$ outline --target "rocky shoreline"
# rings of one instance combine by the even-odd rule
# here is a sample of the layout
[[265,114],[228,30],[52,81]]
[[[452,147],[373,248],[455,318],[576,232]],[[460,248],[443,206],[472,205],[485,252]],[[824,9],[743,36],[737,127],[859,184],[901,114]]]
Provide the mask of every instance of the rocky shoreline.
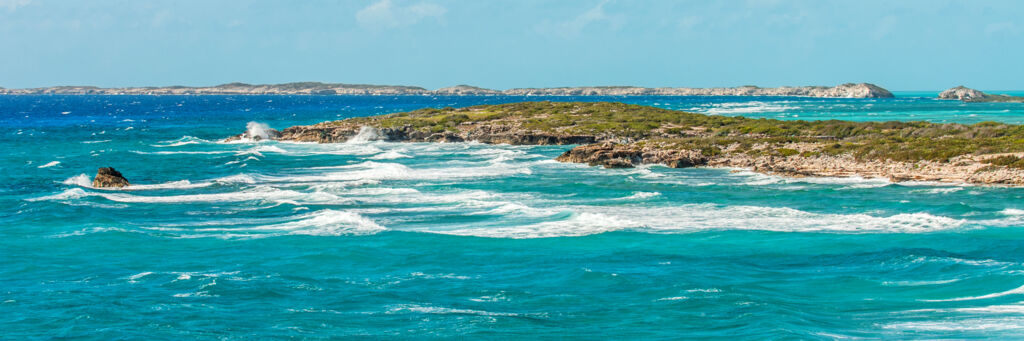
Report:
[[[899,160],[857,157],[854,152],[826,152],[845,144],[832,136],[820,136],[780,139],[762,134],[730,136],[726,142],[706,127],[692,126],[686,129],[660,127],[649,131],[627,132],[606,129],[580,133],[580,129],[536,129],[528,126],[539,119],[559,120],[551,114],[536,109],[580,111],[603,103],[578,103],[576,108],[548,102],[535,102],[495,106],[485,106],[457,109],[425,109],[417,112],[353,119],[292,127],[279,131],[240,134],[227,140],[268,138],[282,141],[328,143],[378,140],[398,142],[454,142],[473,141],[492,144],[531,145],[577,145],[557,157],[557,161],[579,163],[610,168],[627,168],[645,164],[662,164],[672,168],[703,167],[747,168],[758,172],[798,177],[809,176],[888,178],[893,181],[927,181],[980,184],[1024,185],[1024,167],[1001,165],[992,161],[1000,157],[1018,161],[1024,158],[1024,149],[1013,152],[975,152],[934,160]],[[654,110],[659,114],[696,115],[695,119],[729,119],[651,108],[612,103],[609,110],[635,109]],[[916,129],[933,129],[946,126],[930,124]],[[457,117],[464,117],[455,123],[445,121]],[[422,122],[432,122],[433,126],[423,126]],[[579,128],[581,121],[569,127]],[[765,122],[740,118],[741,121]],[[713,146],[706,141],[718,141]]]
[[75,95],[371,95],[480,96],[495,95],[518,96],[765,96],[855,98],[892,98],[892,92],[870,83],[849,83],[831,87],[821,86],[810,86],[763,88],[755,86],[712,88],[699,88],[669,87],[653,88],[622,86],[536,88],[519,88],[504,90],[495,90],[465,85],[461,85],[431,90],[422,87],[308,82],[257,85],[241,83],[233,83],[203,87],[180,86],[103,88],[91,86],[65,86],[19,89],[0,89],[0,95],[27,95],[52,94]]
[[965,102],[999,102],[1024,103],[1024,97],[995,94],[988,94],[981,91],[962,86],[958,86],[941,92],[937,97],[941,99],[958,100]]
[[[642,164],[660,164],[675,168],[698,167],[743,168],[762,173],[794,177],[843,177],[886,178],[893,182],[912,181],[925,181],[951,183],[994,184],[1019,186],[1024,185],[1024,170],[1008,168],[996,169],[984,169],[991,166],[983,162],[986,157],[961,157],[946,163],[932,162],[862,161],[849,155],[783,156],[753,156],[741,153],[732,153],[720,156],[708,157],[691,150],[677,150],[669,148],[645,147],[609,143],[577,146],[555,159],[564,162],[584,163],[609,168],[629,168]],[[1023,153],[1008,154],[1024,158]]]

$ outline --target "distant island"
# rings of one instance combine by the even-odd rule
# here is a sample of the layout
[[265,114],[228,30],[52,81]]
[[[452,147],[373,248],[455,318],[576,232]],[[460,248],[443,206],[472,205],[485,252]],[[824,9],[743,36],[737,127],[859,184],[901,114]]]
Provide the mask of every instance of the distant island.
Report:
[[549,96],[764,96],[850,98],[890,98],[894,95],[885,89],[870,83],[849,83],[831,87],[823,86],[808,86],[765,88],[749,86],[714,88],[674,88],[670,87],[654,88],[623,86],[568,87],[546,88],[517,88],[505,90],[495,90],[463,85],[431,90],[422,87],[308,82],[257,85],[241,83],[233,83],[204,87],[193,87],[183,86],[104,88],[89,86],[62,86],[20,89],[0,89],[0,95],[64,94],[69,95],[436,95],[447,96],[470,95]]
[[662,164],[676,168],[701,166],[749,168],[759,172],[797,176],[846,176],[885,177],[897,182],[909,180],[1024,185],[1024,126],[985,121],[974,125],[914,122],[788,121],[700,114],[612,102],[522,102],[508,104],[438,109],[423,109],[410,112],[348,119],[287,128],[281,131],[254,129],[228,139],[273,139],[285,141],[331,143],[353,140],[378,140],[416,142],[444,142],[477,141],[484,143],[526,145],[579,145],[561,155],[557,160],[616,168],[626,168],[644,164]]
[[973,89],[962,86],[959,86],[946,90],[939,94],[939,99],[947,99],[960,100],[964,102],[1011,102],[1024,103],[1024,97],[995,94],[989,94]]

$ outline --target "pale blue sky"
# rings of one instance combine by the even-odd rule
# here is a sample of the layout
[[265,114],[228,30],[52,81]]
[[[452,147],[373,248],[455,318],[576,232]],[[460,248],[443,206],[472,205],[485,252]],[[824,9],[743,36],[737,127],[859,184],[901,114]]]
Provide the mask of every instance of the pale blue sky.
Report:
[[230,82],[271,83],[298,81],[418,85],[433,89],[462,83],[494,88],[588,85],[634,85],[643,86],[832,85],[844,82],[872,82],[892,90],[938,90],[961,84],[988,90],[1024,89],[1024,1],[861,0],[857,1],[792,0],[706,1],[576,0],[571,1],[365,0],[250,1],[0,0],[0,87],[28,87],[74,84],[109,86],[164,85],[211,85]]

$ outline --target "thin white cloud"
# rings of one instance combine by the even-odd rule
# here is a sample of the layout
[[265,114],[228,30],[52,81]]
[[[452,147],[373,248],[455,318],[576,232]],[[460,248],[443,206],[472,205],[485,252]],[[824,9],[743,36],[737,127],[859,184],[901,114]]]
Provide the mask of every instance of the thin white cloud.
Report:
[[12,12],[16,10],[20,7],[24,7],[32,2],[32,0],[0,0],[0,9],[3,9],[9,12]]
[[380,0],[360,10],[356,13],[356,19],[359,24],[365,28],[374,29],[385,29],[405,27],[413,25],[425,19],[435,19],[439,20],[446,14],[447,10],[445,7],[432,3],[426,2],[421,2],[404,6],[399,4],[395,4],[390,0]]
[[991,23],[987,25],[985,29],[985,33],[990,36],[998,34],[1017,35],[1022,31],[1012,22],[1000,22],[998,23]]
[[593,7],[588,9],[570,20],[556,22],[548,21],[543,22],[536,26],[536,30],[545,34],[555,35],[567,38],[578,36],[589,26],[600,24],[605,24],[613,29],[617,29],[621,27],[623,18],[619,15],[608,14],[605,10],[605,5],[609,3],[609,0],[603,0]]
[[894,16],[890,15],[882,18],[875,27],[871,37],[875,40],[879,40],[887,37],[891,33],[898,22],[898,19]]

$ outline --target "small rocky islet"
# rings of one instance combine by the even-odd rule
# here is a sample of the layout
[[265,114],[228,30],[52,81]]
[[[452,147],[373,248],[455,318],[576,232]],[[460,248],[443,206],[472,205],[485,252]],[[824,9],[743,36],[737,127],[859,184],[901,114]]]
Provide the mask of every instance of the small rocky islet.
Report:
[[1001,102],[1024,103],[1024,97],[999,94],[988,94],[981,91],[962,86],[958,86],[941,92],[937,97],[941,99],[958,100],[965,102]]
[[[473,141],[492,144],[532,145],[577,145],[558,157],[559,161],[581,163],[609,168],[626,168],[644,164],[660,164],[677,168],[701,166],[747,168],[759,172],[792,176],[847,176],[882,177],[897,181],[911,180],[1024,186],[1024,126],[992,122],[970,124],[910,122],[789,121],[708,115],[613,102],[521,102],[460,108],[424,109],[403,113],[347,119],[260,133],[263,137],[281,141],[337,143],[353,140],[382,140],[400,142],[450,142]],[[252,138],[243,133],[227,140]]]
[[99,188],[118,188],[130,186],[129,181],[118,171],[111,167],[103,167],[98,169],[97,173],[92,183],[92,187]]

